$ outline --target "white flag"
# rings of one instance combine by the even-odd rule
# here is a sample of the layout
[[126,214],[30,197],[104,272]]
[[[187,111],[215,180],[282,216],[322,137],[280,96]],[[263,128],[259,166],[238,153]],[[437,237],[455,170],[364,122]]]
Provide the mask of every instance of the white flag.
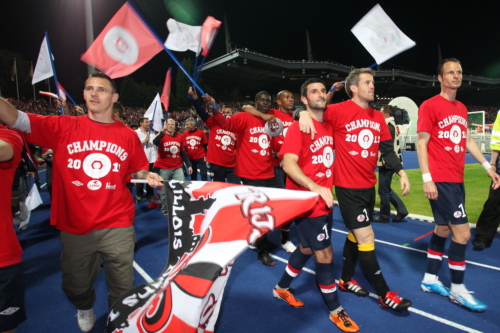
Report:
[[[37,62],[35,68],[32,80],[32,85],[36,83],[49,78],[53,76],[52,64],[51,63],[47,41],[47,37],[45,37],[42,43],[40,51]],[[54,59],[53,55],[51,59]]]
[[202,26],[192,26],[182,23],[178,22],[172,18],[167,21],[167,27],[169,31],[169,34],[165,43],[165,46],[169,49],[173,51],[179,51],[183,52],[187,50],[190,50],[198,54],[198,53],[201,48],[201,40]]
[[351,30],[356,37],[373,57],[379,65],[398,54],[416,45],[416,43],[408,38],[394,23],[378,4],[368,12]]
[[147,110],[144,115],[144,117],[147,117],[153,124],[153,128],[154,130],[160,132],[163,126],[161,120],[165,118],[163,118],[162,104],[161,106],[160,96],[158,92],[153,101]]
[[27,197],[26,198],[25,203],[27,210],[27,218],[19,224],[19,229],[20,229],[28,225],[30,219],[31,211],[38,207],[39,205],[43,203],[37,187],[34,183]]

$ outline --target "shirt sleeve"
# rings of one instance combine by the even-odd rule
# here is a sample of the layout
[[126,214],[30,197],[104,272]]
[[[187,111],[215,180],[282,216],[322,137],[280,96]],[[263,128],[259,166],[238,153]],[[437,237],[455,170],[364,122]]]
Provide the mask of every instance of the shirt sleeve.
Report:
[[299,156],[302,149],[302,141],[303,137],[300,132],[298,122],[294,122],[289,128],[283,144],[279,153],[279,156],[282,160],[286,153],[290,153]]
[[433,126],[432,121],[432,112],[431,108],[426,101],[426,102],[422,103],[418,111],[417,129],[417,133],[419,132],[423,132],[432,133]]

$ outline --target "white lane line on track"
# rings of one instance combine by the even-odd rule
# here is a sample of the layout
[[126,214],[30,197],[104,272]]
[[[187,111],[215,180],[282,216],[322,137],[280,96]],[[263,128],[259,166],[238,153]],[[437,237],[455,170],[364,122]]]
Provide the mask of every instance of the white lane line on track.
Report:
[[136,262],[137,261],[133,261],[133,266],[136,270],[146,281],[146,282],[151,283],[154,281]]
[[[374,241],[381,243],[392,246],[413,251],[427,254],[427,251],[413,248],[385,241],[375,239],[377,240]],[[500,267],[493,266],[480,263],[467,260],[466,259],[466,263],[478,266],[495,270],[500,271]],[[340,233],[347,234],[347,232],[345,231],[332,228],[333,231]],[[448,258],[448,256],[444,255],[443,258]]]

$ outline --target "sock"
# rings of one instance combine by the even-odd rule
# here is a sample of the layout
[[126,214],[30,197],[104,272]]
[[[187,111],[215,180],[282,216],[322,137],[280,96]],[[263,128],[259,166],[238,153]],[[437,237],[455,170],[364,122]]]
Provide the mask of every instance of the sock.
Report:
[[351,280],[354,273],[355,267],[358,259],[359,253],[356,239],[354,235],[349,231],[344,245],[343,256],[343,265],[342,269],[341,278],[345,283]]
[[427,263],[426,272],[433,275],[437,275],[438,272],[441,265],[442,259],[444,252],[445,243],[447,238],[438,236],[437,234],[433,233],[428,247],[427,254]]
[[428,273],[426,273],[425,272],[424,277],[422,282],[428,284],[433,284],[437,282],[438,280],[438,279],[437,275],[432,274]]
[[285,289],[289,288],[292,281],[300,272],[307,262],[311,256],[303,254],[298,247],[291,255],[287,265],[283,274],[279,282],[278,283],[279,289]]
[[451,282],[454,284],[463,284],[464,279],[464,275],[466,267],[465,262],[465,256],[466,244],[461,244],[457,243],[452,240],[448,252],[448,264],[450,269],[451,275]]
[[467,290],[464,284],[457,284],[451,283],[450,293],[455,294],[459,294]]
[[316,280],[321,292],[322,296],[330,311],[333,311],[341,306],[338,299],[338,294],[334,275],[333,270],[333,262],[328,264],[320,263],[316,263]]
[[386,294],[390,290],[386,283],[385,279],[382,274],[375,252],[375,244],[373,243],[358,245],[359,252],[359,256],[360,264],[366,276],[377,292],[378,296],[384,298]]
[[339,307],[335,309],[332,311],[330,311],[330,314],[338,314],[336,313],[345,309],[341,306],[339,306]]

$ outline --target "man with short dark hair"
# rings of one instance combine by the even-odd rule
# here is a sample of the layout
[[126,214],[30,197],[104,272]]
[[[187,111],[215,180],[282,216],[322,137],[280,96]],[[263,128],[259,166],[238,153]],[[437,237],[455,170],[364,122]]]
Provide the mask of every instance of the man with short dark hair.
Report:
[[135,210],[133,200],[126,186],[128,177],[147,179],[150,186],[162,186],[161,177],[148,171],[148,162],[136,134],[120,122],[113,119],[113,103],[119,99],[114,82],[109,76],[97,71],[91,74],[86,81],[83,93],[88,109],[88,114],[80,117],[60,116],[44,116],[25,113],[17,110],[4,99],[0,99],[0,121],[14,128],[27,132],[28,141],[51,147],[54,152],[53,197],[51,215],[51,224],[61,231],[60,239],[63,247],[62,258],[62,288],[71,303],[78,309],[77,318],[80,329],[86,333],[93,328],[95,321],[93,306],[96,297],[93,286],[102,264],[109,288],[108,303],[109,308],[122,293],[132,288],[134,279],[133,266],[135,235],[133,224]]
[[[379,152],[379,159],[377,165],[379,169],[379,183],[378,192],[380,199],[380,216],[372,218],[372,222],[384,223],[388,223],[390,218],[390,204],[392,203],[396,209],[397,213],[396,217],[393,218],[392,222],[399,222],[405,218],[408,214],[406,207],[397,194],[392,190],[391,186],[392,178],[395,172],[390,167],[386,165],[385,160],[381,157]],[[394,114],[395,114],[393,106],[389,105],[384,105],[381,110],[389,129],[393,142],[394,150],[401,162],[402,162],[402,157],[397,128],[394,119]]]
[[293,123],[289,128],[287,135],[279,153],[283,160],[283,168],[287,175],[286,180],[286,189],[317,192],[321,198],[313,208],[308,212],[295,219],[300,241],[299,246],[290,257],[286,268],[280,280],[273,289],[273,296],[286,302],[293,307],[303,307],[303,302],[295,298],[294,291],[290,287],[292,280],[298,275],[313,254],[315,259],[317,285],[330,312],[329,319],[344,332],[359,332],[359,327],[346,313],[339,301],[333,269],[333,253],[331,239],[332,224],[333,198],[331,190],[333,184],[332,169],[335,149],[331,126],[323,121],[323,115],[326,104],[326,87],[321,80],[313,78],[308,80],[304,83],[306,95],[301,98],[314,122],[317,133],[315,141],[311,141],[308,135],[301,132],[297,122]]
[[[403,196],[409,192],[410,188],[408,177],[394,151],[392,138],[381,113],[369,107],[369,103],[374,100],[374,71],[368,67],[351,71],[345,81],[347,94],[352,98],[348,101],[327,106],[324,112],[324,121],[332,125],[336,151],[333,173],[333,179],[341,213],[345,226],[349,229],[343,252],[344,262],[339,286],[342,291],[351,292],[358,296],[368,296],[368,290],[360,287],[352,277],[358,260],[366,276],[376,290],[382,307],[402,311],[410,307],[412,303],[390,290],[384,278],[375,253],[375,236],[370,221],[374,209],[376,176],[374,172],[380,150],[383,157],[389,165],[401,178],[401,188],[404,189]],[[300,126],[314,138],[315,129],[310,116],[306,111],[300,111]],[[332,98],[335,89],[326,96],[327,102]],[[339,90],[343,85],[338,81],[334,86]],[[306,93],[306,89],[301,89],[302,97]]]
[[126,115],[125,117],[124,109],[121,103],[119,102],[114,102],[113,105],[113,119],[117,120],[125,124],[126,120]]
[[[465,256],[466,246],[470,238],[470,229],[465,207],[464,171],[466,150],[484,167],[488,175],[493,181],[492,187],[496,189],[500,186],[500,177],[486,160],[472,137],[467,125],[468,109],[456,99],[457,90],[461,86],[463,73],[460,61],[454,58],[442,60],[438,67],[438,77],[441,87],[441,93],[425,101],[419,108],[417,128],[418,136],[418,158],[424,184],[423,185],[425,195],[429,200],[434,217],[435,225],[434,232],[430,240],[427,255],[427,265],[421,287],[424,292],[432,292],[449,298],[453,302],[463,306],[470,310],[480,312],[485,310],[487,306],[472,296],[463,283],[466,266]],[[452,237],[448,251],[448,264],[451,275],[451,289],[444,287],[437,275],[443,258],[445,243],[451,233]]]
[[[272,152],[271,141],[270,136],[265,133],[265,121],[245,112],[241,112],[236,114],[230,118],[226,118],[220,113],[218,109],[213,109],[213,115],[214,119],[221,128],[235,133],[238,135],[235,173],[240,177],[244,185],[276,188],[277,184],[271,162]],[[267,266],[274,266],[275,264],[269,253],[267,238],[267,234],[263,234],[255,243],[256,250],[258,254],[258,259],[263,264]],[[256,94],[255,103],[256,109],[264,113],[268,113],[271,102],[271,96],[268,92],[262,91]],[[215,105],[215,100],[211,97],[207,95],[207,99],[209,103]]]

